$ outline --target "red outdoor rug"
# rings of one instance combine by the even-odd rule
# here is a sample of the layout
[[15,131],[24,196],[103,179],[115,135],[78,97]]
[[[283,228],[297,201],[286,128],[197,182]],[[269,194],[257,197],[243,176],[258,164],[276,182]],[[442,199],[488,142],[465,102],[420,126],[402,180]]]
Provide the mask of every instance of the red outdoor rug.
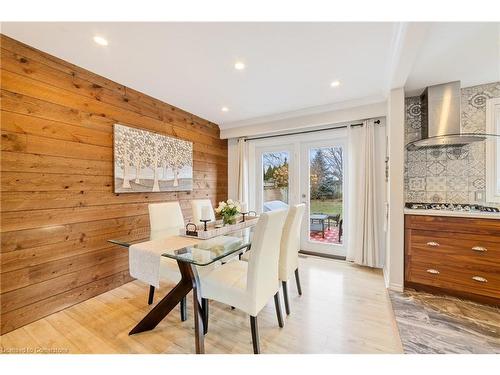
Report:
[[324,239],[322,236],[322,232],[310,232],[310,239],[317,242],[330,243],[336,243],[336,244],[340,243],[338,237],[338,227],[331,227],[330,229],[326,229],[325,232]]

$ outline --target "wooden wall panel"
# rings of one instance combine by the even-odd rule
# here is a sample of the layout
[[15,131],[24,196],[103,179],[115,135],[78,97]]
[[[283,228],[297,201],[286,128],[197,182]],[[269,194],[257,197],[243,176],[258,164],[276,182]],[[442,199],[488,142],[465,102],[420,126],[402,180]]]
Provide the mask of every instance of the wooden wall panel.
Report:
[[[108,243],[106,239],[126,236],[132,239],[147,238],[149,234],[147,203],[174,200],[179,200],[186,219],[191,218],[190,199],[209,198],[215,203],[227,196],[227,141],[220,139],[218,126],[203,119],[40,51],[0,34],[1,80],[0,100],[1,148],[1,204],[0,301],[2,334],[130,281],[126,251]],[[194,149],[194,191],[188,192],[113,194],[112,133],[114,122],[191,141]]]

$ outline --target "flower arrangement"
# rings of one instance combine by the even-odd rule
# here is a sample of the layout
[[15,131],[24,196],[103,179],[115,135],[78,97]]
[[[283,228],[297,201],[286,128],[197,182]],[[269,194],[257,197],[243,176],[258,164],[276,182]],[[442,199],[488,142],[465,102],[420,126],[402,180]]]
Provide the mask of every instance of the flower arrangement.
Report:
[[216,213],[220,214],[222,216],[224,224],[236,224],[236,217],[241,211],[241,207],[239,201],[233,201],[232,199],[228,199],[225,203],[224,201],[219,202],[219,206],[215,209]]

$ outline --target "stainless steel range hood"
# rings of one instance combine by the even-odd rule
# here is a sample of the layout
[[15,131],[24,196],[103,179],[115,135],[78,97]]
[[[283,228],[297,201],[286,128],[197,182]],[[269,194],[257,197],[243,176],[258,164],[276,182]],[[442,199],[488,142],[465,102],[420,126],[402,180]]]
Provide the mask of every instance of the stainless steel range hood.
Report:
[[421,139],[408,144],[406,148],[411,149],[447,146],[452,145],[459,146],[478,141],[482,141],[486,139],[486,134],[464,133],[461,132],[461,103],[460,80],[448,83],[437,85],[427,87],[421,95]]

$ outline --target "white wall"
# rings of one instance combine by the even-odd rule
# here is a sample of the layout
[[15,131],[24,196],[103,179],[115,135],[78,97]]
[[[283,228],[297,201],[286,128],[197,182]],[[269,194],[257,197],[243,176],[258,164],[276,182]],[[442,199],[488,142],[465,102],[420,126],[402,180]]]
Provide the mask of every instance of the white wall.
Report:
[[404,90],[400,88],[391,90],[388,100],[387,107],[387,143],[389,159],[388,205],[388,213],[387,250],[384,271],[384,275],[387,287],[394,290],[402,291],[404,282],[404,179],[404,118],[405,114],[404,101]]
[[305,114],[305,111],[297,111],[295,117],[289,117],[289,113],[281,117],[277,115],[261,121],[250,122],[238,127],[221,129],[221,138],[235,138],[245,136],[251,136],[275,133],[280,133],[296,131],[318,127],[323,127],[332,125],[371,118],[385,117],[387,109],[386,101],[373,103],[335,110]]

